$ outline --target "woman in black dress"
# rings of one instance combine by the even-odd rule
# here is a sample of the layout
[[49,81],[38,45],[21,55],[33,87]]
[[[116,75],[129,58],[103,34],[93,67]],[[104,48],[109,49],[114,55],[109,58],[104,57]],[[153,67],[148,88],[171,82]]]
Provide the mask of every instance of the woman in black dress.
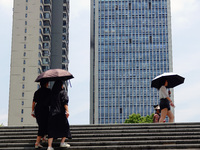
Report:
[[36,119],[38,126],[38,133],[35,145],[35,148],[39,148],[43,147],[40,143],[41,138],[44,137],[44,139],[46,134],[47,136],[48,130],[48,124],[49,108],[51,100],[51,91],[48,87],[48,82],[46,81],[41,81],[40,84],[41,88],[38,89],[34,94],[32,106],[32,111],[31,115],[36,118]]
[[51,105],[49,119],[48,140],[48,149],[46,150],[53,150],[52,145],[53,139],[59,138],[63,138],[61,140],[60,147],[70,147],[70,145],[64,142],[66,138],[70,139],[71,137],[68,120],[67,118],[69,117],[68,102],[69,101],[68,98],[67,94],[63,88],[63,82],[59,80],[54,83],[52,90],[53,97]]

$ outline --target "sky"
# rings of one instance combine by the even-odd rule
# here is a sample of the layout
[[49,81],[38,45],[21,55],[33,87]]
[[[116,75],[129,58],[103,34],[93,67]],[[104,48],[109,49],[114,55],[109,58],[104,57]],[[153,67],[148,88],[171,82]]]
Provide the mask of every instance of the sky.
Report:
[[[176,107],[175,108],[175,122],[200,122],[200,108],[199,110],[200,102],[200,53],[200,20],[199,16],[200,12],[200,0],[171,0],[172,31],[173,68],[173,71],[185,77],[185,83],[179,86],[174,88],[175,93],[174,99]],[[70,17],[69,60],[70,62],[69,67],[69,71],[73,74],[75,78],[71,80],[72,87],[69,87],[69,96],[70,100],[69,107],[70,114],[69,121],[71,125],[82,124],[89,124],[89,110],[90,106],[89,97],[90,71],[90,0],[70,0]],[[0,124],[7,125],[8,115],[9,93],[10,67],[12,30],[12,18],[13,0],[0,0],[0,21],[1,19],[0,28],[0,65],[1,69],[0,78],[0,92],[1,96],[0,101]]]

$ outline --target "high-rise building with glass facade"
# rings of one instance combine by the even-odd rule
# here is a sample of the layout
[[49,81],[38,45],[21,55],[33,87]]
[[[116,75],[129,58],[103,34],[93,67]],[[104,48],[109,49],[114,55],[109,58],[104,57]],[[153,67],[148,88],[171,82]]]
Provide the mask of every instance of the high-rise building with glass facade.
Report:
[[159,103],[158,90],[151,88],[151,80],[158,75],[167,72],[172,72],[172,51],[171,28],[171,15],[170,0],[91,0],[91,56],[90,97],[90,124],[97,124],[123,123],[132,113],[141,114],[141,116],[151,115],[154,111],[153,105],[158,104]]
[[39,88],[39,84],[34,82],[37,76],[41,73],[49,69],[58,68],[64,69],[68,70],[68,58],[69,16],[69,0],[14,0],[13,17],[12,45],[11,59],[10,82],[9,105],[8,125],[10,126],[14,125],[21,126],[32,125],[36,124],[36,120],[30,116],[33,97],[34,92]]

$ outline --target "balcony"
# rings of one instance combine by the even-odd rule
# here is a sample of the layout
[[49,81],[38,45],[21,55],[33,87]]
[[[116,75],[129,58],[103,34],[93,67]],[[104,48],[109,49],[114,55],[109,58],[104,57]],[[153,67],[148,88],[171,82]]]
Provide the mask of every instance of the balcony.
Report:
[[50,52],[49,50],[43,50],[42,52],[42,56],[45,57],[49,57],[51,53]]
[[43,41],[50,41],[50,36],[48,35],[43,35]]
[[42,44],[44,50],[45,49],[50,49],[50,43],[48,42],[46,42]]
[[43,28],[43,34],[50,34],[50,28]]
[[49,4],[50,5],[51,4],[51,0],[44,0],[44,4]]
[[45,65],[46,66],[50,64],[50,59],[48,58],[42,58],[42,65],[44,66]]
[[43,25],[46,26],[50,26],[51,25],[50,20],[45,20],[44,22],[43,20]]
[[48,12],[51,11],[51,7],[49,6],[44,6],[44,10],[45,12],[48,11]]
[[43,14],[44,18],[45,19],[50,19],[51,18],[50,13],[45,13]]

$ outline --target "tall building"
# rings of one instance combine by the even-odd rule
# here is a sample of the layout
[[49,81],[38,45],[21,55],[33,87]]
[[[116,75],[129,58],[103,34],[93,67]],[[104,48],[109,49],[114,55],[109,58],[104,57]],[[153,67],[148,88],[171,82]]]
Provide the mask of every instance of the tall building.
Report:
[[91,0],[91,49],[90,98],[90,124],[99,124],[122,123],[133,113],[140,114],[143,116],[154,114],[153,105],[154,105],[159,103],[158,90],[151,88],[151,80],[158,75],[163,73],[172,71],[172,51],[171,28],[171,15],[170,0]]
[[16,125],[23,126],[36,124],[35,119],[31,117],[31,109],[33,97],[34,92],[39,88],[39,84],[34,82],[37,76],[41,73],[49,69],[60,68],[68,70],[68,58],[69,16],[69,0],[14,0],[13,17],[12,45],[11,60],[10,82],[9,105],[8,126]]

